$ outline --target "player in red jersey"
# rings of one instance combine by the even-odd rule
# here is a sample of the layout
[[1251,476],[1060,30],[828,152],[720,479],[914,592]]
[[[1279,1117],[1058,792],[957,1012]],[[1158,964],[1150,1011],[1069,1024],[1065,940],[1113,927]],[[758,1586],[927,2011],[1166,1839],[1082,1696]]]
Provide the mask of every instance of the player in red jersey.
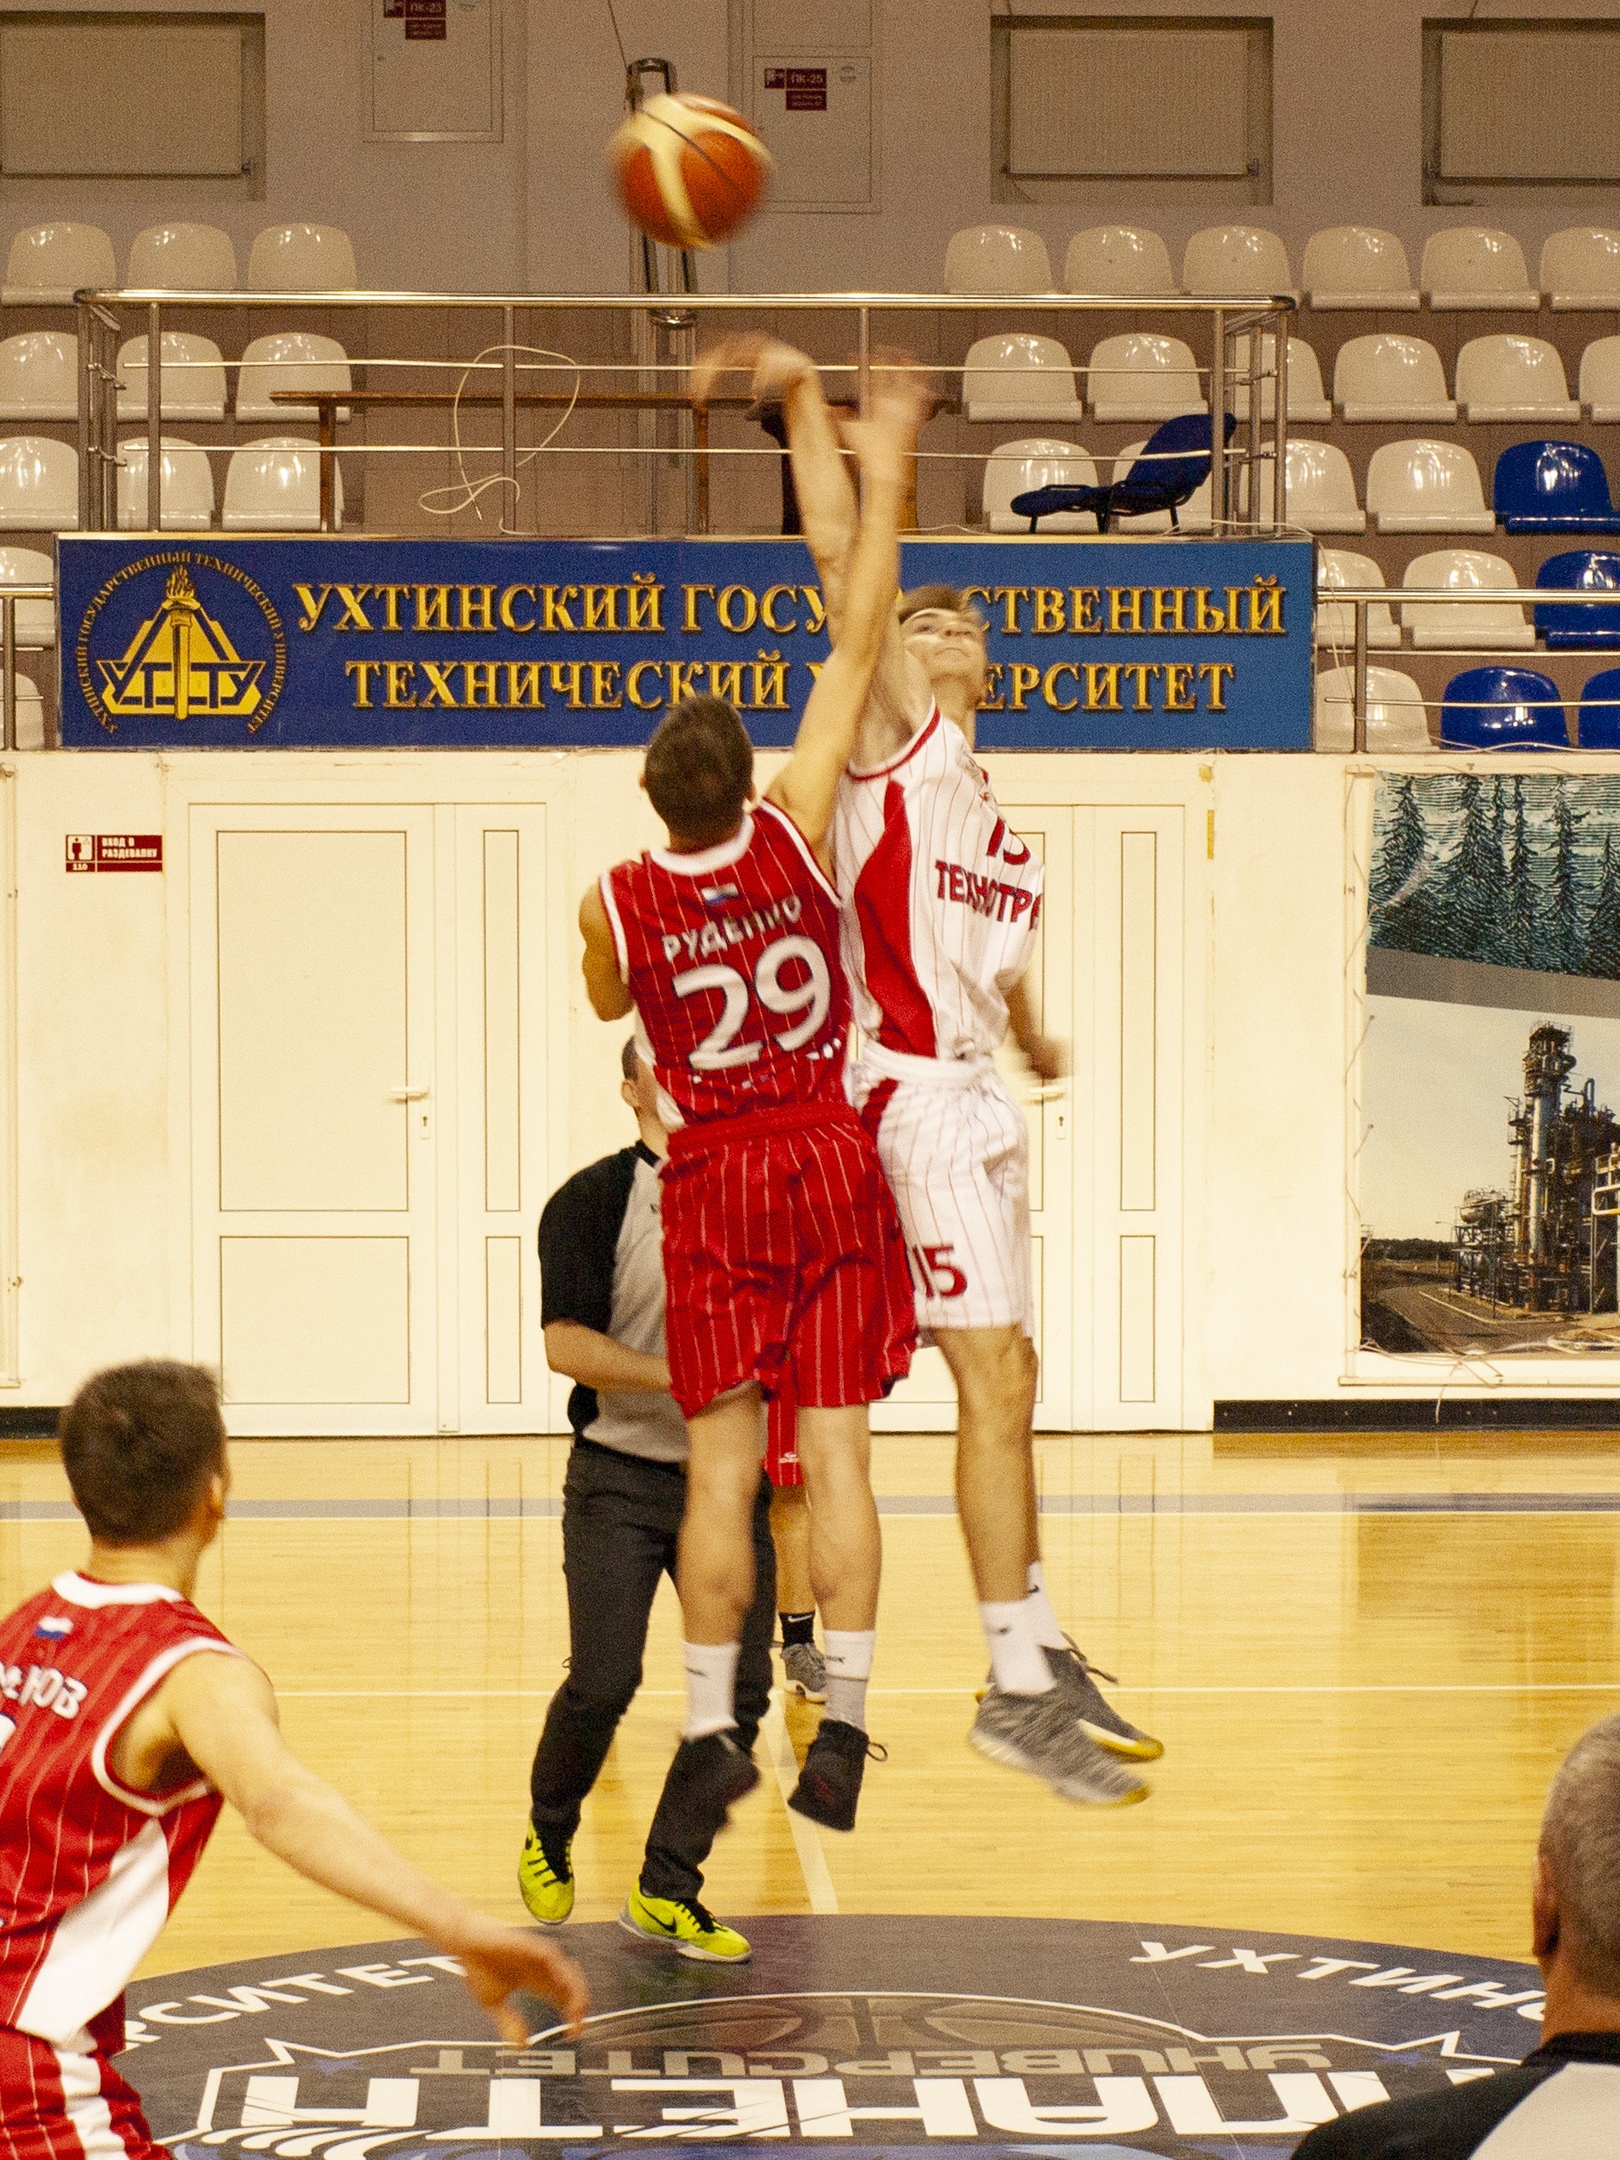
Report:
[[[1041,905],[1042,867],[1007,828],[971,744],[985,673],[984,622],[957,592],[936,586],[905,595],[892,622],[838,800],[833,831],[849,965],[864,1046],[852,1090],[876,1136],[917,1271],[918,1318],[944,1354],[959,1392],[958,1496],[994,1678],[969,1738],[991,1758],[1045,1777],[1064,1796],[1110,1805],[1144,1798],[1148,1788],[1116,1758],[1150,1760],[1162,1749],[1106,1703],[1086,1661],[1058,1625],[1042,1581],[1032,1446],[1035,1392],[1026,1123],[991,1062],[1008,1031],[1042,1081],[1062,1074],[1063,1052],[1043,1035],[1023,982]],[[751,368],[755,396],[784,406],[797,495],[835,639],[846,604],[855,503],[837,432],[812,361],[786,345],[756,337],[735,339],[704,356],[694,388],[700,400],[725,367]]]
[[837,789],[892,611],[904,448],[915,429],[915,400],[894,392],[851,432],[866,484],[839,637],[809,697],[791,757],[754,810],[751,745],[735,711],[717,699],[692,699],[669,712],[648,747],[642,783],[669,832],[669,846],[612,869],[581,903],[586,984],[599,1017],[638,1013],[638,1034],[676,1123],[663,1188],[668,1364],[692,1443],[679,1560],[689,1711],[663,1802],[715,1823],[759,1778],[730,1737],[740,1624],[752,1594],[751,1512],[762,1454],[761,1399],[790,1379],[800,1405],[798,1450],[812,1501],[812,1580],[824,1620],[828,1707],[789,1804],[827,1827],[851,1829],[868,1745],[864,1721],[880,1566],[880,1534],[870,1487],[867,1406],[908,1368],[916,1321],[898,1225],[875,1149],[843,1092],[850,1001],[839,957],[839,908],[826,841]]
[[226,1798],[259,1841],[314,1881],[426,1937],[463,1962],[467,1986],[511,2044],[522,2045],[531,2028],[512,1999],[519,1990],[553,2000],[576,2030],[588,2004],[584,1980],[574,1962],[539,1936],[492,1923],[419,1873],[285,1746],[270,1681],[190,1601],[200,1558],[223,1522],[229,1477],[218,1396],[210,1376],[194,1366],[158,1361],[103,1372],[87,1382],[61,1418],[61,1447],[71,1489],[92,1536],[86,1568],[64,1574],[0,1622],[0,2160],[166,2160],[142,2117],[138,2097],[112,2064],[123,2043],[123,1989],[193,1873]]

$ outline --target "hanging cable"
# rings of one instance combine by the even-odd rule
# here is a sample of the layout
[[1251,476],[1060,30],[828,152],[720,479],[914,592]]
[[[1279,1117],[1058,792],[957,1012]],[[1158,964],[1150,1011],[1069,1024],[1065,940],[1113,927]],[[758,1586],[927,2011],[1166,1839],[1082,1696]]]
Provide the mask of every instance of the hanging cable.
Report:
[[[460,430],[460,402],[471,373],[491,357],[512,354],[559,361],[575,370],[574,386],[567,405],[547,436],[516,461],[519,472],[553,442],[573,413],[582,387],[582,367],[573,357],[546,349],[502,342],[484,348],[464,369],[458,382],[451,409],[453,446],[459,475],[459,482],[427,490],[418,499],[418,507],[426,514],[452,518],[470,507],[483,523],[479,499],[487,489],[509,483],[507,474],[497,472],[475,482],[468,476]],[[513,509],[521,498],[522,488],[513,475],[509,482],[514,488]],[[444,508],[431,499],[442,495],[460,498]]]

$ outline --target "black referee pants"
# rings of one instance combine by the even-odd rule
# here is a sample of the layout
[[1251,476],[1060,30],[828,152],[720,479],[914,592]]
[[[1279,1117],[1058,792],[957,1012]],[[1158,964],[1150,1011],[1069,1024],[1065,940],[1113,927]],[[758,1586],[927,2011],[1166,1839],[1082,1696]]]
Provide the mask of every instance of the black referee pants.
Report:
[[[651,1608],[662,1574],[675,1580],[678,1535],[687,1492],[683,1467],[639,1458],[583,1440],[575,1440],[564,1481],[563,1541],[570,1628],[570,1670],[550,1705],[531,1771],[531,1812],[534,1823],[570,1838],[578,1826],[583,1801],[594,1784],[620,1721],[640,1685]],[[736,1685],[737,1741],[751,1752],[769,1702],[771,1643],[775,1620],[775,1558],[769,1524],[770,1482],[762,1474],[753,1519],[756,1595],[744,1621]],[[661,1898],[698,1898],[713,1837],[683,1837],[662,1804],[649,1833],[640,1880],[644,1894]]]

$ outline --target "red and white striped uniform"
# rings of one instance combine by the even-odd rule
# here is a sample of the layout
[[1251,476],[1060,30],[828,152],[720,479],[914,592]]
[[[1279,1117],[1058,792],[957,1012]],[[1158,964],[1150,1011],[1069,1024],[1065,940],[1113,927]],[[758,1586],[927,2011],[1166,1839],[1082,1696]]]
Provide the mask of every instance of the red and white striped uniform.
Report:
[[661,1185],[671,1391],[688,1417],[750,1379],[771,1393],[787,1370],[805,1402],[839,1406],[877,1399],[908,1368],[914,1323],[899,1226],[876,1153],[844,1093],[850,1000],[839,956],[839,898],[790,818],[766,802],[723,845],[690,855],[656,850],[608,871],[600,883],[621,972],[638,1009],[638,1039],[679,1118]]
[[0,2087],[0,2160],[150,2159],[157,2154],[135,2096],[108,2060],[123,2047],[123,1990],[192,1874],[220,1811],[220,1795],[200,1778],[159,1798],[123,1787],[109,1763],[112,1745],[132,1714],[181,1659],[202,1652],[240,1655],[206,1617],[178,1593],[157,1585],[109,1585],[69,1572],[0,1622]]
[[840,782],[833,837],[856,1019],[867,1039],[851,1084],[894,1190],[916,1281],[919,1322],[927,1329],[1017,1325],[1033,1333],[1028,1194],[1028,1135],[1025,1119],[990,1062],[1007,1031],[1007,995],[1028,966],[1042,905],[1043,867],[1008,827],[962,732],[935,707],[901,754],[880,768],[849,768]]

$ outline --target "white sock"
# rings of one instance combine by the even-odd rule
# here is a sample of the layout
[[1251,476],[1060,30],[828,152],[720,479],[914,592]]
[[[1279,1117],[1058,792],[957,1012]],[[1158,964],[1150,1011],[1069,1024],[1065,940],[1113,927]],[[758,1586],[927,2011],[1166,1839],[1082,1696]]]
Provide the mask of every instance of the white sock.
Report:
[[849,1631],[825,1628],[823,1645],[827,1676],[825,1715],[865,1731],[865,1710],[867,1689],[874,1656],[875,1630]]
[[683,1740],[695,1740],[735,1727],[734,1686],[740,1648],[738,1643],[716,1644],[682,1643],[687,1685],[687,1716],[682,1735]]
[[1030,1611],[1037,1641],[1044,1647],[1062,1650],[1066,1645],[1066,1638],[1045,1591],[1042,1563],[1038,1560],[1029,1563],[1028,1574],[1029,1595],[1026,1602]]
[[1029,1599],[1016,1601],[980,1603],[979,1611],[988,1644],[994,1684],[1005,1693],[1038,1694],[1051,1690],[1055,1684],[1043,1650],[1036,1635],[1030,1611]]

